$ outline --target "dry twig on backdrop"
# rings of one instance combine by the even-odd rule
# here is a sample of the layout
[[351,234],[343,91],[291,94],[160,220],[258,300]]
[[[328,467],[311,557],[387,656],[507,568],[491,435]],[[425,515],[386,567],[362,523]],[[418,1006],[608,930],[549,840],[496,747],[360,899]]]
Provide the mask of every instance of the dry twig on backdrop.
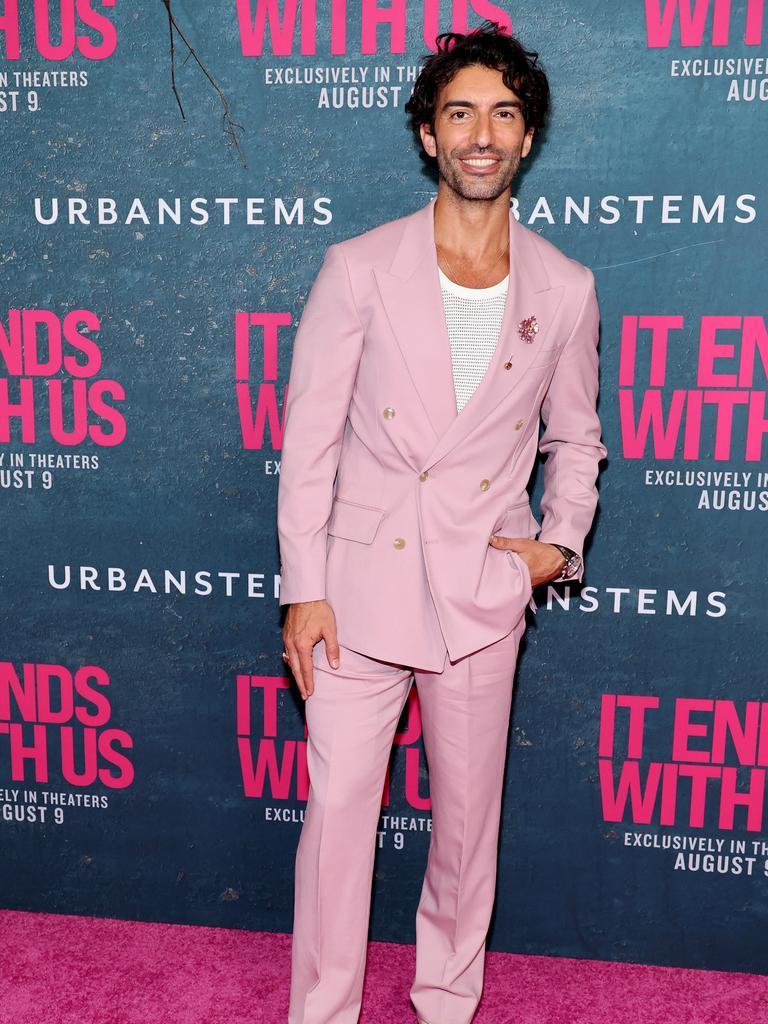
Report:
[[233,121],[229,109],[227,98],[217,83],[199,58],[194,48],[189,42],[176,20],[171,9],[171,0],[162,0],[168,16],[170,48],[171,86],[180,110],[183,119],[187,120],[184,111],[176,85],[175,74],[175,57],[174,30],[189,51],[187,58],[192,57],[217,94],[223,107],[224,130],[233,143],[240,157],[243,167],[247,165],[236,133],[236,129],[244,130],[242,126]]

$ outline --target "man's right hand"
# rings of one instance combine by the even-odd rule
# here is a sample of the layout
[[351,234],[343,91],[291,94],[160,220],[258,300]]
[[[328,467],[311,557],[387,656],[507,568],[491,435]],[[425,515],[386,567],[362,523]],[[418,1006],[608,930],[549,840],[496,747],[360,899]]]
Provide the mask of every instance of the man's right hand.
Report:
[[312,651],[315,644],[322,638],[325,642],[327,659],[333,668],[337,668],[339,663],[339,647],[336,635],[336,622],[334,612],[326,599],[289,604],[282,632],[285,651],[288,655],[287,662],[290,666],[304,701],[314,692]]

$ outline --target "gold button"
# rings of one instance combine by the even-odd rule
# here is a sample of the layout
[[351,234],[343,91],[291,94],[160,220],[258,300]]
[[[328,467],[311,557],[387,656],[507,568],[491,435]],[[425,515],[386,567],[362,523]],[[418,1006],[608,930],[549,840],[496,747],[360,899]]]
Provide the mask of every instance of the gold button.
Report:
[[401,549],[405,546],[405,541],[402,537],[398,537],[394,539],[393,544],[396,548]]
[[428,477],[428,471],[423,471],[423,472],[419,474],[419,478],[421,481],[425,481]]
[[490,481],[487,479],[483,479],[480,483],[480,489],[483,491],[487,491],[490,486]]
[[522,427],[524,423],[524,419],[519,419],[515,424],[515,429],[518,430]]
[[392,407],[387,407],[383,410],[383,414],[386,419],[390,419],[394,417],[395,413],[395,409]]

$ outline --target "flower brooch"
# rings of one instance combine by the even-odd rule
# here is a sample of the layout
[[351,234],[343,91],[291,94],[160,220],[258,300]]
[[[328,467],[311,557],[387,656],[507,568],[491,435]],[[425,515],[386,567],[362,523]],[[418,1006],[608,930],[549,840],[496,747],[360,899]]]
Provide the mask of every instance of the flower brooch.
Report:
[[527,343],[532,343],[539,330],[539,325],[535,315],[523,319],[518,326],[518,332],[521,338]]
[[[518,331],[519,335],[523,341],[529,344],[533,343],[535,337],[539,330],[539,325],[535,314],[521,320],[518,326]],[[504,365],[504,369],[509,369],[513,366],[511,357]]]

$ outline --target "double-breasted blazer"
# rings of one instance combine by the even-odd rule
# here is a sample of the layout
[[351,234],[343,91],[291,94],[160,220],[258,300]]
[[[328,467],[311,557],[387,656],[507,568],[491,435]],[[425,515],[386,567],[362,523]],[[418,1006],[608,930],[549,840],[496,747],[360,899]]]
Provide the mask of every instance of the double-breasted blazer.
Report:
[[[606,453],[597,412],[599,315],[592,272],[516,220],[510,209],[509,285],[498,344],[485,374],[461,412],[457,412],[450,348],[434,248],[434,197],[417,211],[330,246],[310,291],[296,332],[285,400],[277,511],[281,605],[326,598],[335,612],[338,643],[372,657],[441,672],[447,656],[455,660],[508,635],[530,602],[535,611],[529,569],[519,554],[492,547],[490,533],[562,543],[581,554],[597,506],[597,466]],[[532,512],[527,489],[538,447],[545,457],[540,521]],[[533,316],[539,328],[529,343],[519,324]]]

